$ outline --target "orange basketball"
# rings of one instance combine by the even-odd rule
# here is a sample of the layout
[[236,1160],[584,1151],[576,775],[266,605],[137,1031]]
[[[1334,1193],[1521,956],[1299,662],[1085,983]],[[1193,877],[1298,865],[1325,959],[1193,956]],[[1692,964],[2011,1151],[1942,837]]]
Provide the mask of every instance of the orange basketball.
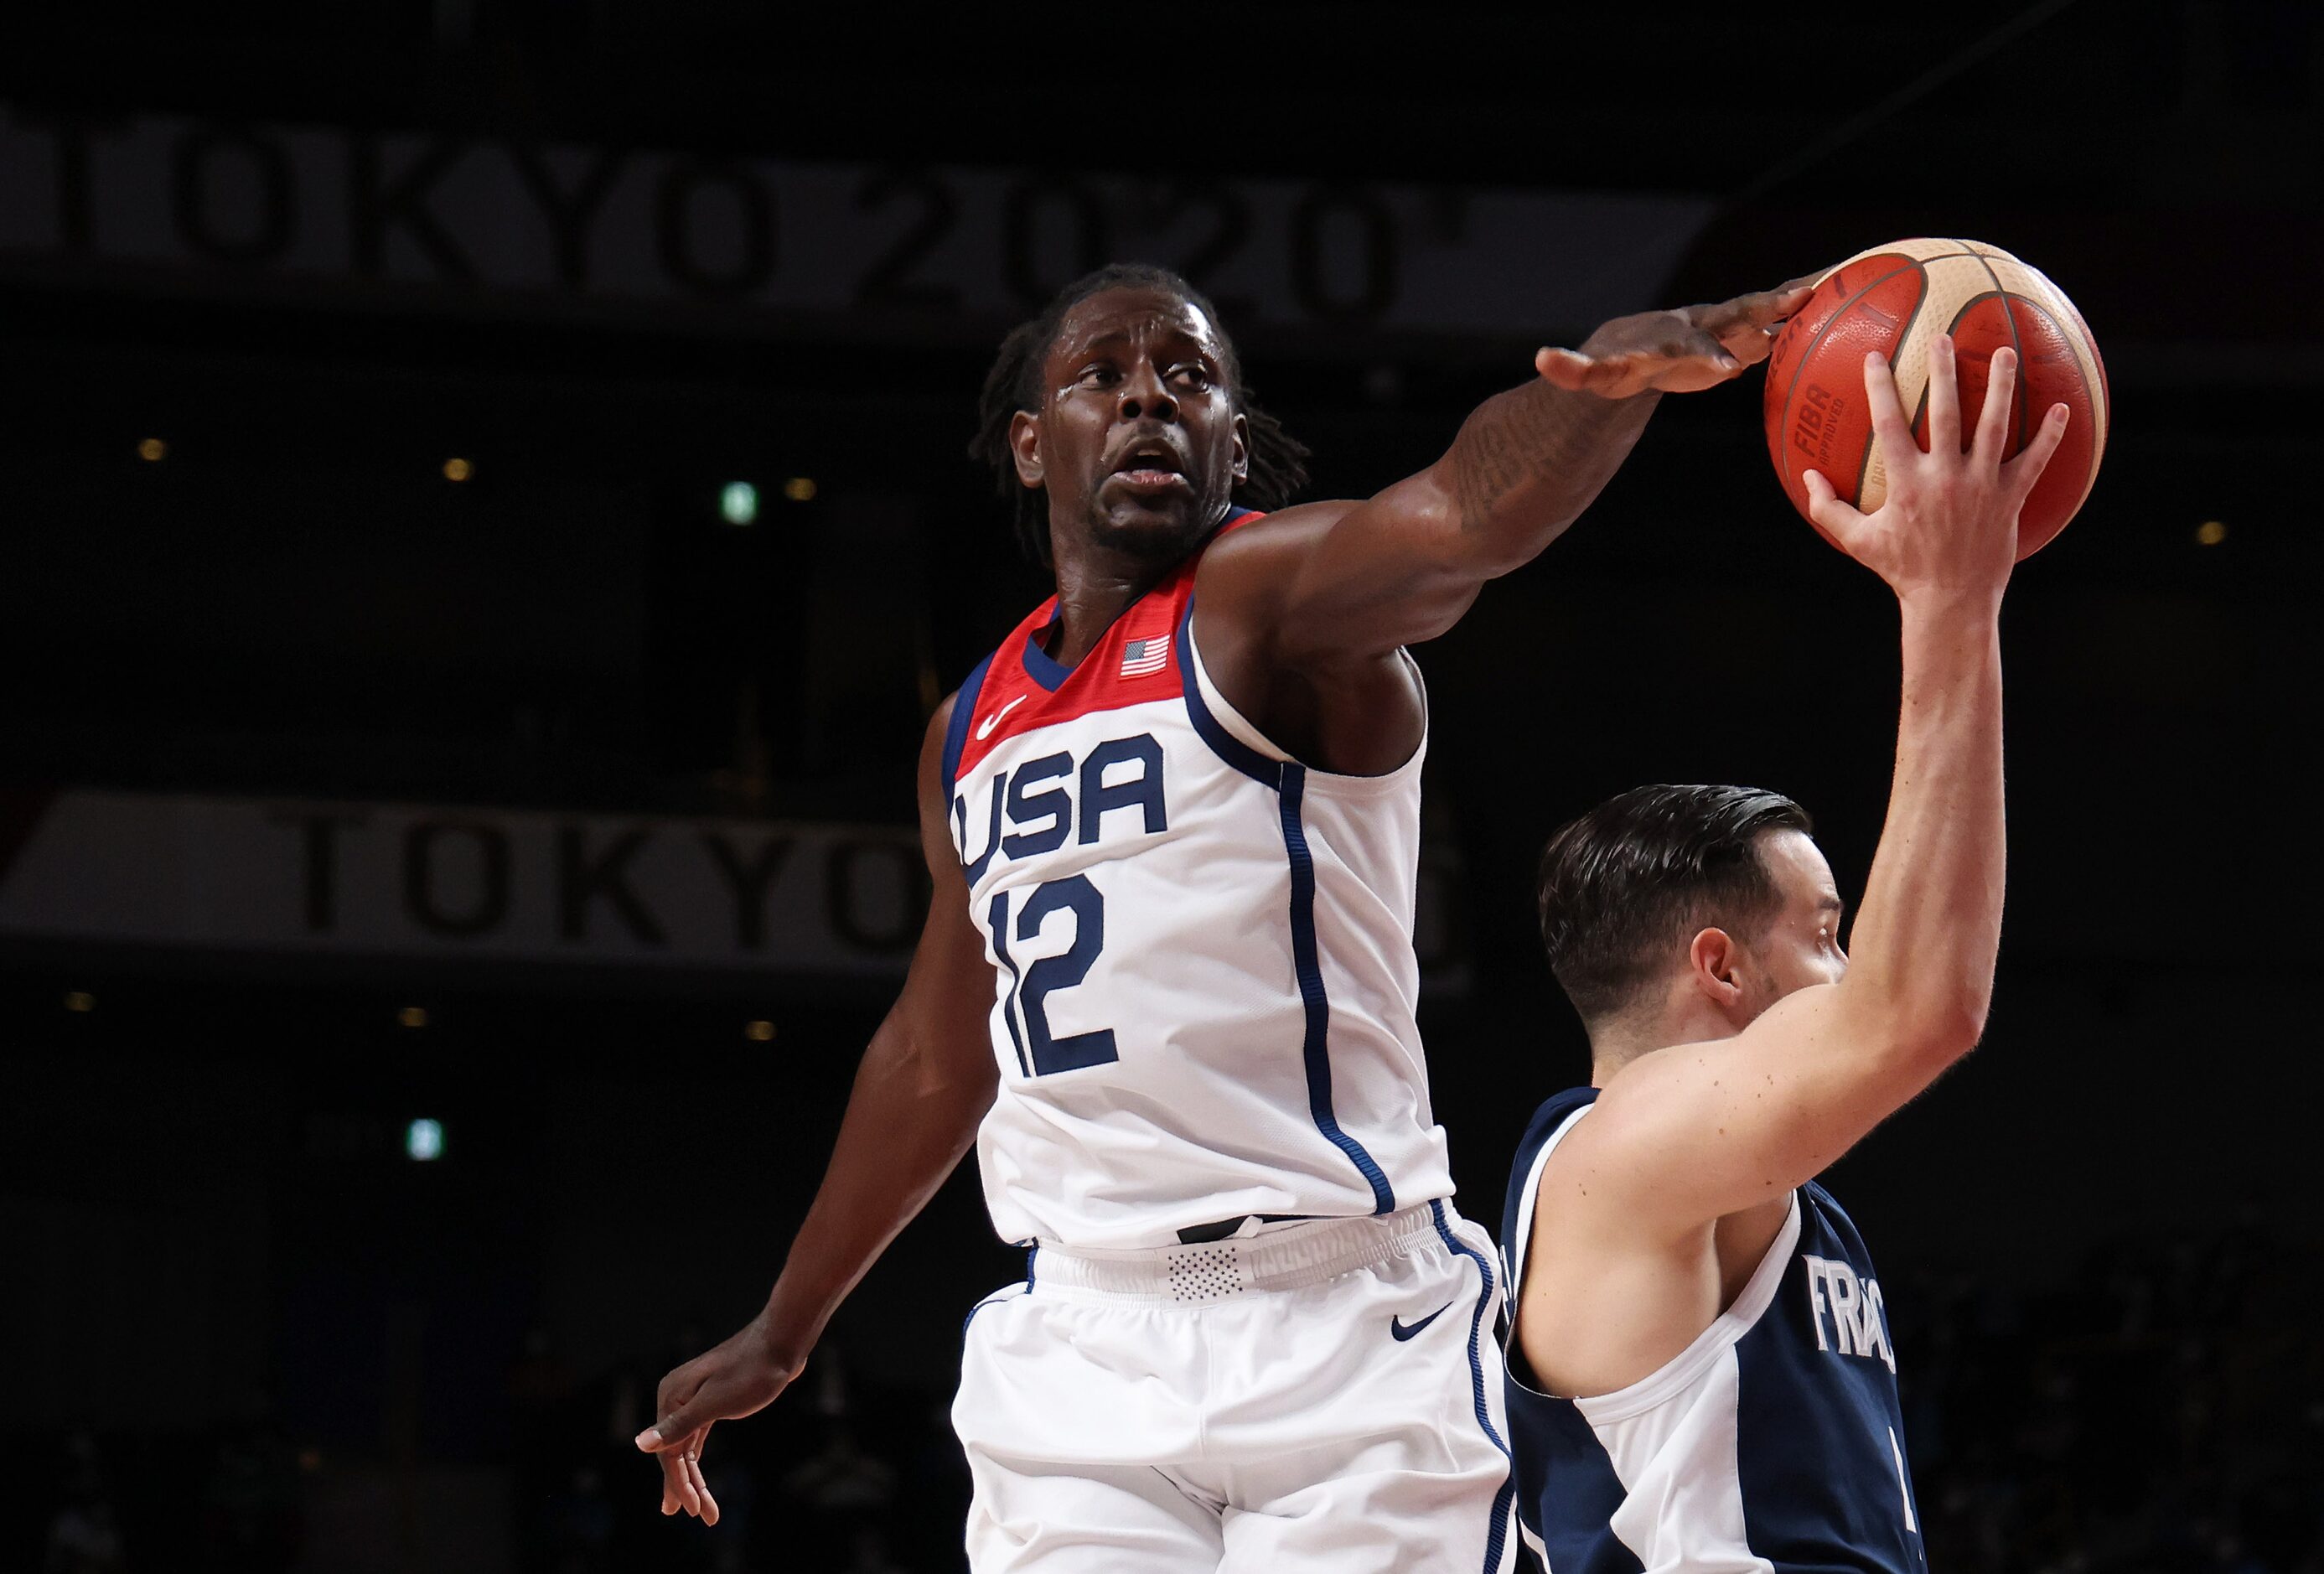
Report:
[[1969,440],[1983,406],[1990,358],[1998,347],[2015,347],[2021,365],[2009,424],[2009,455],[2021,451],[2052,403],[2066,403],[2070,418],[2062,442],[2020,513],[2020,559],[2048,543],[2080,510],[2095,479],[2106,443],[2110,405],[2104,367],[2088,326],[2068,298],[2041,272],[1997,248],[1972,241],[1922,238],[1864,251],[1831,272],[1779,336],[1767,364],[1764,410],[1768,447],[1784,490],[1804,517],[1810,505],[1803,474],[1820,470],[1842,498],[1868,513],[1878,509],[1886,492],[1886,464],[1865,403],[1863,363],[1875,349],[1888,355],[1917,440],[1926,451],[1929,342],[1938,333],[1951,333],[1956,344],[1963,440]]

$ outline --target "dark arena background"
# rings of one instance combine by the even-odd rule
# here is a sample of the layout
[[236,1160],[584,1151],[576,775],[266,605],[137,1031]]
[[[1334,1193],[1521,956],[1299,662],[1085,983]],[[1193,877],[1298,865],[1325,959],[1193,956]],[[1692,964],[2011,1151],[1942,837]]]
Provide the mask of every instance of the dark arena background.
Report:
[[[1888,1279],[1929,1554],[1941,1574],[2324,1571],[2324,1217],[2311,931],[2317,443],[2324,411],[2324,20],[2307,0],[2125,0],[1870,8],[1425,5],[818,10],[718,0],[392,0],[380,5],[74,5],[0,27],[0,1569],[338,1570],[956,1570],[967,1478],[946,1421],[965,1309],[1018,1273],[964,1168],[856,1292],[794,1391],[710,1445],[725,1523],[660,1517],[656,1468],[631,1448],[661,1373],[756,1309],[822,1168],[860,1050],[897,985],[924,897],[912,825],[913,761],[929,710],[1046,589],[964,446],[997,339],[1070,276],[1117,256],[1178,266],[1215,295],[1260,396],[1315,450],[1314,496],[1363,495],[1434,459],[1470,407],[1611,315],[1765,288],[1900,235],[1973,235],[2048,271],[2093,325],[2117,401],[2105,472],[2074,527],[2017,575],[2006,614],[2012,889],[1987,1042],[1839,1170]],[[1756,378],[1665,403],[1598,506],[1421,658],[1434,700],[1420,934],[1433,1086],[1471,1216],[1493,1219],[1526,1112],[1584,1071],[1582,1033],[1539,960],[1530,873],[1548,830],[1640,780],[1756,782],[1806,803],[1849,895],[1860,889],[1885,799],[1896,705],[1893,601],[1790,511],[1767,463]]]

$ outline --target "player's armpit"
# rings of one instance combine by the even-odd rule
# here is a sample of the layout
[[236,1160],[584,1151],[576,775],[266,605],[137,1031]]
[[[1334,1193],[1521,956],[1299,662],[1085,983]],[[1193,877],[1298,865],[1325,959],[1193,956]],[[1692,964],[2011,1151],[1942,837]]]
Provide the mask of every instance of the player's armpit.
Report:
[[[1339,520],[1362,504],[1333,501],[1282,510],[1229,533],[1206,550],[1197,573],[1193,618],[1194,639],[1204,672],[1237,713],[1305,765],[1343,774],[1380,776],[1409,759],[1424,732],[1425,709],[1420,688],[1397,641],[1362,633],[1366,609],[1351,606],[1338,640],[1319,642],[1301,632],[1309,623],[1289,607],[1309,565],[1338,549],[1333,539]],[[1426,594],[1416,568],[1401,594]],[[1474,595],[1471,585],[1458,592],[1462,607]]]
[[1897,1035],[1893,1015],[1868,1010],[1841,985],[1804,988],[1783,999],[1732,1038],[1669,1046],[1639,1056],[1612,1074],[1588,1118],[1578,1123],[1551,1161],[1562,1188],[1591,1199],[1577,1204],[1609,1229],[1675,1235],[1782,1196],[1820,1173],[1940,1075],[1959,1052]]

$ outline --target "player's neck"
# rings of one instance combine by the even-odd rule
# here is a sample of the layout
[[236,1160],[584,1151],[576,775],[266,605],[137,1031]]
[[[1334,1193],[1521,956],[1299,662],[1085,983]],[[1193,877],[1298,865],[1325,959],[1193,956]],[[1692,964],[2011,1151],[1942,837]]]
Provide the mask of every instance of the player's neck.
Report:
[[1643,1056],[1674,1045],[1714,1042],[1735,1036],[1737,1025],[1713,1009],[1705,1008],[1669,1009],[1646,1015],[1602,1020],[1591,1026],[1591,1085],[1602,1088],[1616,1072]]
[[1123,612],[1178,567],[1179,561],[1157,562],[1091,548],[1071,557],[1060,555],[1056,566],[1057,618],[1044,645],[1050,658],[1071,668],[1090,652]]

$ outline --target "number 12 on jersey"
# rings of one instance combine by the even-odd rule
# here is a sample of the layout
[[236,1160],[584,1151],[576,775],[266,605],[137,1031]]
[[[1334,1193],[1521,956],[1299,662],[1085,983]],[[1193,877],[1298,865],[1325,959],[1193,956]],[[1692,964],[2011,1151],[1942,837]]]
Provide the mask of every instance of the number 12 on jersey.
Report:
[[[987,909],[994,955],[1010,974],[1010,990],[1001,1004],[1024,1074],[1044,1075],[1119,1060],[1114,1033],[1108,1027],[1056,1038],[1051,1032],[1045,1006],[1049,993],[1082,983],[1104,946],[1104,897],[1086,876],[1078,874],[1035,887],[1016,916],[1014,939],[1020,943],[1036,939],[1047,917],[1062,909],[1070,913],[1074,927],[1072,947],[1060,954],[1038,959],[1021,971],[1010,954],[1010,892],[996,893]],[[1020,1011],[1024,1024],[1021,1036],[1018,1024]]]

